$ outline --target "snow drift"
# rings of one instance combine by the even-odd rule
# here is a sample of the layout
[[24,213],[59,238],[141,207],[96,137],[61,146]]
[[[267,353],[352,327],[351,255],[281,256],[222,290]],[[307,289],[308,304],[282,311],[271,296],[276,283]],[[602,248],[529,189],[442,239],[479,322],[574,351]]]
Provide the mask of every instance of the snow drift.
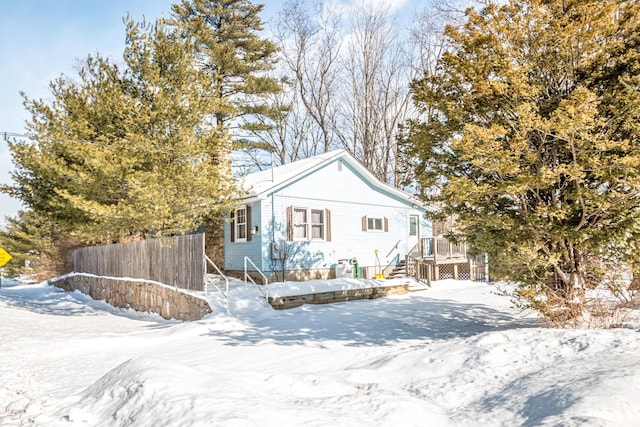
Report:
[[[220,310],[202,321],[187,323],[165,320],[149,314],[120,310],[77,293],[61,292],[45,285],[14,285],[0,289],[0,336],[0,425],[77,426],[111,425],[116,426],[302,426],[450,426],[537,426],[541,425],[620,426],[639,425],[640,409],[636,399],[640,392],[640,321],[630,316],[624,328],[605,330],[557,330],[540,328],[534,314],[517,312],[492,285],[467,282],[437,281],[431,289],[394,297],[276,311],[266,306],[255,289],[243,283],[233,283],[231,316]],[[215,294],[210,301],[215,306],[224,304]]]

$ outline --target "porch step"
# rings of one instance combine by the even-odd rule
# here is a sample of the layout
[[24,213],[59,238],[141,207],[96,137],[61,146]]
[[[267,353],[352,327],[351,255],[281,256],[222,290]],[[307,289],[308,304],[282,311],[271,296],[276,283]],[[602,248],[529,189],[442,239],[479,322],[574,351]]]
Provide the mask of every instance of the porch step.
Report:
[[389,274],[389,278],[396,278],[405,277],[407,276],[406,265],[405,260],[401,260],[394,268],[392,272]]
[[426,283],[418,281],[413,281],[409,287],[409,291],[412,292],[422,291],[424,290],[428,290],[431,288]]

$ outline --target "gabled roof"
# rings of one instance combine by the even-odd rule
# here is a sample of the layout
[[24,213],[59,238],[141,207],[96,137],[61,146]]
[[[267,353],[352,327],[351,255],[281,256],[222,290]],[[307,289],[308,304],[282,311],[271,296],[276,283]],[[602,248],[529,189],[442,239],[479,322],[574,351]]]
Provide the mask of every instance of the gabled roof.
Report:
[[384,192],[418,206],[425,207],[417,198],[407,193],[381,181],[345,150],[338,149],[312,157],[297,161],[284,165],[250,174],[241,179],[240,183],[244,191],[244,199],[263,199],[272,193],[296,181],[337,160],[341,160],[359,173],[368,183]]

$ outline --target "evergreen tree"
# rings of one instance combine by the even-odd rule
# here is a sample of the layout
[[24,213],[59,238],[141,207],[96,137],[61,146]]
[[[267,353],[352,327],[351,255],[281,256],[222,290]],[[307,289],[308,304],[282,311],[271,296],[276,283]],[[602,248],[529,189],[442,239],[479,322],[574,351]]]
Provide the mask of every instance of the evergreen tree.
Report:
[[[246,118],[255,115],[269,115],[269,107],[264,101],[264,96],[279,92],[280,88],[278,81],[267,74],[273,67],[277,49],[274,43],[258,34],[263,28],[260,15],[264,5],[256,5],[247,0],[182,0],[181,4],[173,4],[172,9],[173,18],[169,22],[181,31],[182,35],[195,43],[199,68],[207,74],[212,83],[210,95],[211,99],[210,111],[212,123],[219,135],[229,135],[231,125],[236,118],[245,117],[245,123],[250,123]],[[254,123],[250,130],[255,131],[258,124]]]
[[193,66],[196,54],[193,43],[160,24],[137,23],[129,18],[125,21],[127,37],[122,67],[98,55],[88,57],[81,66],[77,83],[64,75],[51,83],[53,101],[49,103],[25,97],[25,105],[32,116],[29,126],[30,140],[13,141],[10,146],[16,167],[13,177],[16,184],[3,190],[20,199],[36,217],[46,217],[59,232],[75,237],[84,243],[109,242],[127,238],[186,231],[196,229],[204,217],[214,216],[226,207],[225,202],[231,197],[233,183],[224,168],[211,162],[210,157],[219,157],[228,144],[204,119],[215,100],[210,100],[211,83],[206,74]]
[[637,265],[632,236],[637,233],[640,216],[640,52],[638,48],[640,29],[640,3],[621,0],[512,0],[501,6],[492,4],[479,11],[469,8],[465,25],[445,29],[451,49],[442,56],[436,74],[426,75],[412,84],[415,103],[428,116],[411,124],[411,149],[421,160],[418,171],[425,198],[444,207],[440,214],[457,216],[460,233],[479,251],[488,252],[495,265],[501,265],[513,280],[522,283],[520,294],[529,300],[530,305],[549,315],[561,305],[566,309],[583,299],[586,288],[600,282],[607,260]]
[[8,277],[18,277],[22,275],[27,275],[39,280],[44,280],[49,278],[65,269],[66,255],[68,249],[73,248],[75,242],[57,233],[55,225],[48,218],[31,211],[20,211],[16,218],[7,218],[7,225],[6,230],[0,232],[0,247],[5,248],[14,258],[4,267]]

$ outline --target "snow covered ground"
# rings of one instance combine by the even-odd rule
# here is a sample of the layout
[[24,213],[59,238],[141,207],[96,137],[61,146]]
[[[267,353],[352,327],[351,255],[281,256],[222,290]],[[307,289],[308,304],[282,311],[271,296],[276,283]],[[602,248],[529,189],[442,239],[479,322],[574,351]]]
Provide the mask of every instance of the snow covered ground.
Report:
[[624,328],[608,330],[557,330],[540,328],[533,313],[518,313],[494,286],[480,283],[444,281],[435,283],[433,288],[400,296],[327,305],[310,305],[279,312],[266,307],[255,288],[236,282],[232,288],[231,317],[225,313],[220,298],[212,297],[216,312],[202,321],[187,323],[167,321],[156,316],[117,309],[76,292],[70,294],[45,285],[7,285],[6,279],[0,292],[0,426],[490,426],[640,426],[640,321],[630,316]]

